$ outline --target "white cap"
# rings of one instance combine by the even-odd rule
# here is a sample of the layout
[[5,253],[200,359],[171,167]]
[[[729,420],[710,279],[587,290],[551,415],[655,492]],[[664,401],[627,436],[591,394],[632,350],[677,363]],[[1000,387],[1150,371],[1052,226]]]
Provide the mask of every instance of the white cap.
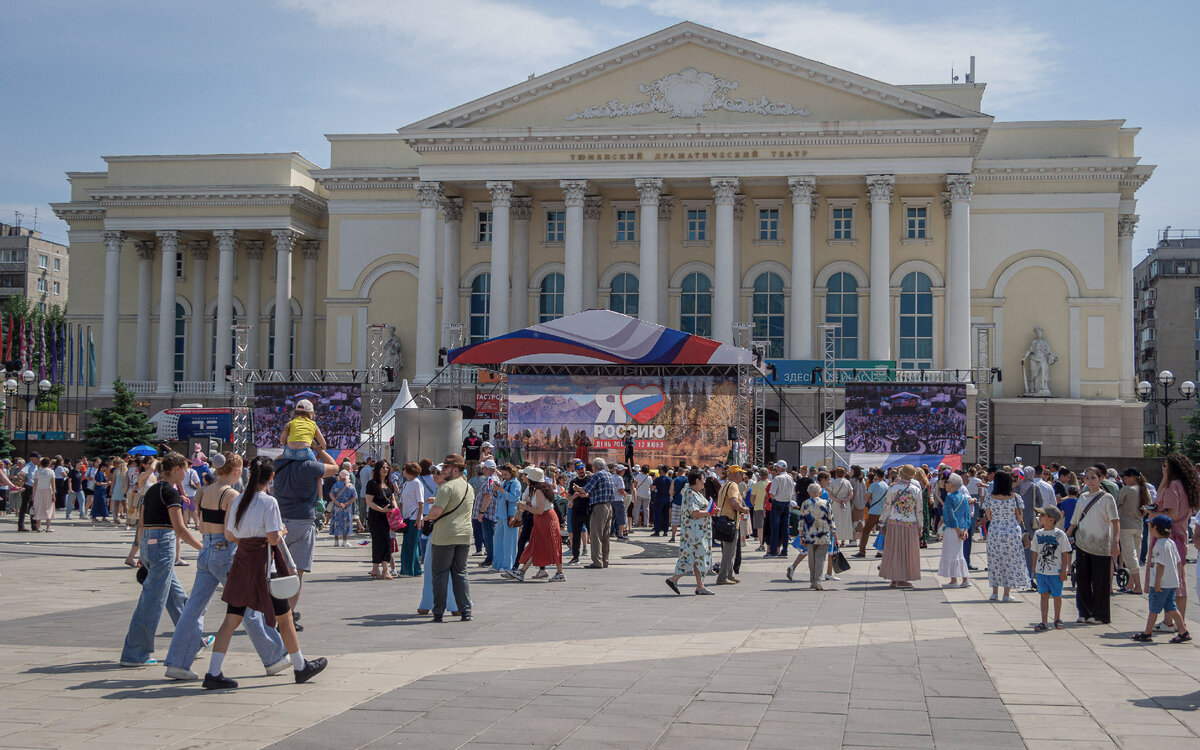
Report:
[[533,482],[545,482],[545,472],[540,468],[531,466],[521,470],[521,473],[525,474]]
[[494,447],[492,443],[489,441],[484,441],[481,446],[481,447],[492,448]]
[[491,459],[487,459],[481,463],[481,466],[486,469],[496,469],[497,465],[495,461]]
[[294,409],[304,411],[310,412],[314,412],[313,404],[310,400],[306,399],[300,399],[296,404]]
[[777,468],[783,469],[787,470],[788,466],[787,462],[783,460],[777,460],[774,465]]

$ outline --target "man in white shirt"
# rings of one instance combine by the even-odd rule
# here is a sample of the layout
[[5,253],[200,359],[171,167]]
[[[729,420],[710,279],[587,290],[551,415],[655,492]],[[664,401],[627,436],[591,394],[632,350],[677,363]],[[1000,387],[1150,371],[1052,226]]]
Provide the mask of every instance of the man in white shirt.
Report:
[[772,524],[768,547],[767,557],[775,556],[786,557],[789,538],[789,511],[795,495],[795,481],[787,470],[787,463],[780,459],[771,468],[772,478],[767,491],[767,497],[771,504]]
[[635,466],[633,480],[635,499],[635,507],[633,517],[634,524],[638,526],[648,526],[650,522],[650,508],[652,480],[648,473],[649,466],[637,467]]
[[36,532],[40,530],[40,525],[37,520],[33,519],[31,510],[33,493],[34,475],[40,461],[40,454],[32,452],[28,460],[17,473],[15,483],[22,487],[22,496],[18,514],[18,532],[25,532],[29,530],[25,525],[25,515],[30,515],[32,523],[32,529]]

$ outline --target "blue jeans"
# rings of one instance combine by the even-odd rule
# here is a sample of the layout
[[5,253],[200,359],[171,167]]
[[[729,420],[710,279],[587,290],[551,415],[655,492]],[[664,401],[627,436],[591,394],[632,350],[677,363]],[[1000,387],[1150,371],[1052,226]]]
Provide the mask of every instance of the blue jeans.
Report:
[[[788,503],[773,503],[771,514],[772,526],[769,541],[769,554],[786,555],[789,541],[789,513],[790,509]],[[782,510],[778,509],[782,505]]]
[[71,512],[77,505],[80,518],[85,517],[86,507],[86,497],[82,490],[78,491],[67,491],[65,498],[65,509],[66,517],[69,521]]
[[496,520],[487,518],[485,515],[480,523],[481,525],[481,532],[485,549],[485,563],[490,565],[493,561],[494,545],[494,539],[496,524]]
[[173,529],[143,529],[140,550],[142,564],[147,568],[147,578],[144,584],[126,635],[120,660],[129,663],[144,663],[153,653],[154,640],[164,608],[174,623],[178,622],[188,597],[174,572],[176,534]]
[[[225,583],[237,547],[233,543],[219,549],[214,545],[226,542],[223,534],[207,534],[197,560],[196,577],[189,597],[178,620],[165,661],[165,666],[189,669],[202,645],[204,617],[211,598],[218,585]],[[262,613],[247,608],[243,626],[265,667],[281,661],[287,654],[277,630],[265,628]]]
[[[482,528],[481,523],[476,517],[472,517],[472,521],[473,541],[476,553],[482,552],[483,548]],[[422,548],[421,556],[423,560],[424,555],[424,551]]]
[[317,459],[314,451],[310,448],[296,449],[284,446],[281,456],[282,459],[302,461],[316,461]]

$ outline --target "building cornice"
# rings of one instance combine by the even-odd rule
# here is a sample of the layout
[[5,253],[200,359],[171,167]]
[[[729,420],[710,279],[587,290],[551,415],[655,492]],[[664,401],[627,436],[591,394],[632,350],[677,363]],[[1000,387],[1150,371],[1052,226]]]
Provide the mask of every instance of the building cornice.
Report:
[[836,90],[850,93],[928,118],[961,118],[978,117],[981,113],[895,85],[889,84],[691,22],[683,22],[649,35],[414,123],[399,130],[459,127],[579,84],[599,75],[613,72],[685,44],[696,44],[763,67],[776,70]]
[[331,169],[312,170],[310,174],[325,190],[347,190],[414,189],[414,183],[419,180],[417,168],[400,169],[388,168],[335,168]]
[[56,217],[64,221],[99,221],[105,218],[105,209],[95,203],[81,202],[68,202],[64,203],[52,203],[50,206]]
[[173,187],[109,187],[87,190],[88,194],[104,208],[121,207],[182,207],[205,206],[287,206],[315,216],[326,214],[326,199],[307,189],[299,186],[219,186]]
[[114,155],[100,157],[107,163],[136,162],[208,161],[282,160],[300,162],[308,169],[321,169],[318,165],[304,157],[297,152],[266,152],[262,153],[233,153],[199,154],[143,155]]
[[[1082,180],[1131,180],[1145,171],[1136,158],[1098,157],[1021,159],[1020,160],[982,159],[976,161],[975,170],[976,179],[980,182]],[[1150,176],[1147,172],[1142,182]]]

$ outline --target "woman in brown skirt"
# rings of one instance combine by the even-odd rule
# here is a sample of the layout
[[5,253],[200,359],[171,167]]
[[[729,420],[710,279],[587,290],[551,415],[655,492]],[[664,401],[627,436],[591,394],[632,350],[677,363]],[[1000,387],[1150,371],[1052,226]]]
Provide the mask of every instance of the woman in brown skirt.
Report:
[[269,558],[273,556],[278,575],[292,575],[280,549],[286,532],[276,499],[265,492],[274,474],[273,461],[260,457],[251,462],[248,487],[230,508],[234,518],[226,520],[225,537],[237,547],[226,581],[222,598],[227,604],[227,614],[214,642],[210,665],[202,683],[205,689],[225,689],[237,687],[237,682],[222,675],[222,665],[234,632],[241,623],[247,609],[262,612],[266,626],[278,628],[294,670],[295,682],[304,683],[328,666],[325,658],[307,660],[303,657],[288,601],[271,597],[268,582]]
[[879,522],[885,525],[883,557],[879,570],[880,577],[890,580],[892,588],[912,588],[911,581],[921,579],[919,543],[922,525],[921,505],[922,501],[921,487],[914,479],[917,471],[914,466],[906,464],[898,469],[898,481],[888,490]]

